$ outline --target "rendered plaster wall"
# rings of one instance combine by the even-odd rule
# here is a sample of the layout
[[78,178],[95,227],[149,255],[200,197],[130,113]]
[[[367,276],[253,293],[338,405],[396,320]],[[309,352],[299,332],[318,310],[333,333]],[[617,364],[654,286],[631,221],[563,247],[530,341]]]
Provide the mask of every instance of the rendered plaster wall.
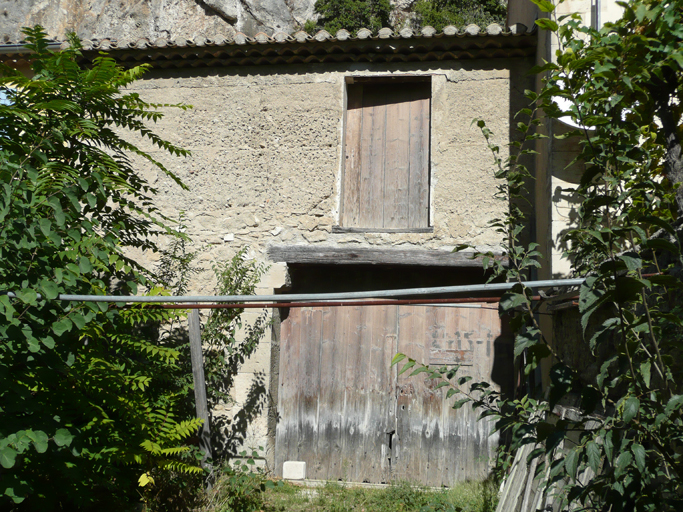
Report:
[[[530,63],[519,58],[442,63],[440,67],[425,65],[363,66],[253,67],[204,70],[155,71],[136,85],[135,91],[150,102],[192,104],[192,110],[167,109],[165,118],[154,127],[165,139],[193,151],[187,159],[172,158],[143,143],[146,148],[182,179],[189,189],[184,192],[163,173],[145,164],[144,174],[158,190],[156,204],[173,219],[184,210],[187,234],[203,249],[197,263],[209,270],[212,263],[230,258],[240,247],[246,247],[248,257],[265,263],[268,244],[315,244],[338,247],[415,248],[450,251],[456,244],[465,243],[496,250],[502,239],[486,224],[503,213],[504,203],[494,199],[496,181],[493,177],[493,159],[478,128],[470,124],[475,116],[485,119],[502,151],[510,135],[510,115],[524,105],[521,91],[531,86],[523,78]],[[432,75],[431,156],[431,221],[434,233],[332,233],[332,228],[338,221],[346,79],[350,76],[385,75],[390,73]],[[238,405],[243,402],[254,377],[263,372],[267,384],[270,367],[270,336],[266,337],[254,357],[245,363],[234,390]],[[274,263],[256,291],[267,295],[286,284],[286,265]],[[266,415],[262,414],[251,426],[246,446],[267,446],[268,426]],[[199,273],[189,293],[212,293],[214,281],[210,270]],[[152,267],[157,262],[154,254],[139,255]],[[257,313],[244,313],[248,323]],[[234,413],[236,409],[215,412]]]
[[[562,278],[567,276],[571,269],[571,262],[563,257],[564,246],[562,235],[573,226],[577,216],[577,200],[567,189],[574,188],[579,182],[582,169],[580,165],[569,165],[580,151],[576,140],[567,141],[555,139],[553,135],[565,133],[572,127],[561,121],[571,121],[567,118],[560,121],[554,121],[543,128],[550,137],[541,142],[539,150],[540,154],[537,167],[542,172],[537,178],[537,186],[542,197],[537,197],[537,205],[540,209],[544,204],[544,215],[537,218],[537,231],[542,250],[547,256],[547,261],[542,272],[542,278]],[[557,5],[554,15],[558,17],[574,13],[579,14],[584,24],[598,28],[609,22],[614,22],[622,16],[623,8],[613,0],[571,0]],[[538,64],[555,59],[555,54],[559,47],[558,36],[544,30],[539,38],[538,55]],[[537,85],[537,91],[541,86],[540,76]],[[570,106],[563,104],[564,109]]]

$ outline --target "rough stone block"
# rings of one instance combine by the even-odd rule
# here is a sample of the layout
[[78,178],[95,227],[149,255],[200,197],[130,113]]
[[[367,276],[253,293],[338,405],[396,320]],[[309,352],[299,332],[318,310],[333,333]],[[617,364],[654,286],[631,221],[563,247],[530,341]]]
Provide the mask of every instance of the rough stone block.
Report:
[[304,480],[306,477],[306,462],[300,461],[285,461],[283,464],[283,470],[282,474],[284,479],[291,480]]

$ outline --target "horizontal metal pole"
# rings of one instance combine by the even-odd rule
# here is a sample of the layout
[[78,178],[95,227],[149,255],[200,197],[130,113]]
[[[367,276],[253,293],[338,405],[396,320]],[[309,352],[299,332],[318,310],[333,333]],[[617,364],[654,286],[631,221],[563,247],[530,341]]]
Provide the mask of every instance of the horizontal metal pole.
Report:
[[[456,307],[471,307],[475,308],[482,307],[482,303],[498,303],[502,297],[467,297],[465,298],[437,298],[405,299],[355,300],[333,301],[303,302],[238,303],[169,304],[150,305],[152,308],[175,309],[246,309],[296,307],[333,307],[360,306],[364,307],[382,305],[427,305],[435,307],[443,306]],[[541,300],[541,296],[534,296],[530,298],[535,301]]]
[[[355,292],[294,294],[260,295],[193,296],[131,296],[97,295],[78,295],[60,294],[57,299],[67,301],[125,303],[191,303],[222,302],[284,302],[338,300],[425,295],[471,293],[508,290],[517,284],[517,282],[487,284],[416,288]],[[523,283],[530,288],[542,288],[564,286],[578,286],[584,282],[585,278],[530,281]],[[9,292],[8,296],[15,297],[15,293]]]

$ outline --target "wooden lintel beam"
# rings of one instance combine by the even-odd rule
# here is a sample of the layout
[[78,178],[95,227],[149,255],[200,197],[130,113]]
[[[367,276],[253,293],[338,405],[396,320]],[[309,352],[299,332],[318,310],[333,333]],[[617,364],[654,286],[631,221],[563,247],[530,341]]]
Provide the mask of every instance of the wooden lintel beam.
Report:
[[[466,253],[456,253],[438,250],[416,249],[391,249],[331,247],[291,245],[275,245],[268,248],[268,258],[274,262],[285,262],[289,264],[365,265],[402,265],[425,266],[464,267],[482,267],[482,259],[473,259]],[[507,257],[496,254],[495,259],[502,260],[507,264]]]

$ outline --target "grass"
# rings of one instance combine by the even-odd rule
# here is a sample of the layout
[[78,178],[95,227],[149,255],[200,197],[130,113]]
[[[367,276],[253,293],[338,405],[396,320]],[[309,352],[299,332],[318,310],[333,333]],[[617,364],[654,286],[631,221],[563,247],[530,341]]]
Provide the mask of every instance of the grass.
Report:
[[342,512],[350,511],[369,512],[494,512],[497,502],[497,486],[491,482],[464,482],[450,489],[433,490],[403,482],[393,484],[383,488],[355,487],[349,484],[331,482],[319,487],[305,487],[287,482],[281,482],[273,486],[264,486],[252,488],[254,493],[261,494],[258,497],[250,493],[249,499],[243,503],[220,495],[230,494],[232,486],[224,481],[219,481],[216,486],[217,493],[212,501],[214,505],[203,509],[202,512]]

